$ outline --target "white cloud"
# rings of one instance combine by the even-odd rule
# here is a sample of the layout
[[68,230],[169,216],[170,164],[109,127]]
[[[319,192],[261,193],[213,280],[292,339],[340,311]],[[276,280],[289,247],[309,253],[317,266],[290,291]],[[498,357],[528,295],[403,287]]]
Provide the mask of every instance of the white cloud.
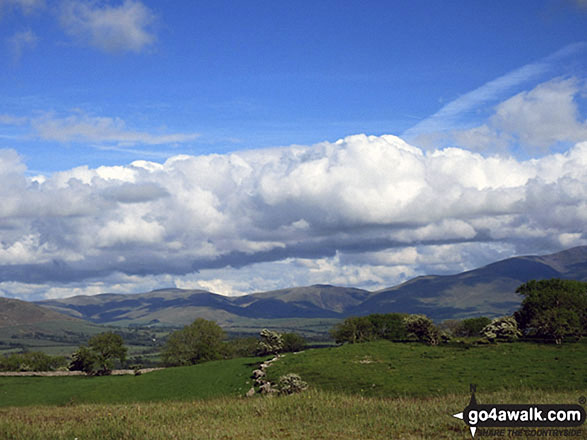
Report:
[[587,139],[587,121],[581,116],[577,100],[586,90],[585,84],[576,78],[562,79],[558,78],[538,85],[531,90],[521,92],[497,105],[494,113],[485,124],[465,130],[454,130],[441,135],[431,135],[430,139],[437,142],[442,138],[444,143],[450,143],[479,151],[507,151],[510,146],[517,145],[529,151],[537,150],[542,152],[562,142],[575,143]]
[[112,6],[92,1],[86,2],[72,0],[64,3],[61,13],[61,23],[65,31],[74,38],[104,51],[113,53],[122,52],[140,52],[152,45],[155,41],[155,36],[150,28],[155,19],[154,13],[140,1],[132,0],[126,0],[118,6]]
[[38,286],[103,281],[124,291],[137,291],[131,286],[195,286],[218,289],[230,294],[312,283],[334,283],[373,288],[393,284],[420,273],[458,271],[517,253],[554,251],[574,245],[587,244],[587,142],[579,142],[567,152],[524,161],[502,156],[486,156],[457,148],[424,152],[393,136],[356,135],[333,143],[201,156],[176,156],[160,164],[140,160],[127,166],[90,168],[82,167],[43,177],[27,178],[24,165],[14,151],[0,151],[0,280]]
[[120,118],[90,116],[82,113],[72,115],[61,118],[48,115],[32,120],[32,126],[40,138],[44,140],[63,142],[88,142],[99,144],[133,145],[138,144],[154,145],[182,143],[194,140],[200,135],[193,133],[156,134],[131,130],[126,127],[126,123]]
[[0,0],[0,7],[4,6],[4,5],[20,9],[24,14],[30,14],[37,11],[42,10],[45,6],[45,0]]
[[574,98],[585,88],[580,87],[577,79],[568,79],[566,80],[555,80],[539,85],[531,91],[518,94],[497,106],[496,112],[492,119],[492,124],[500,130],[513,135],[517,137],[523,145],[544,148],[561,141],[576,142],[587,139],[587,121],[581,121],[577,104]]
[[0,114],[0,124],[7,125],[23,125],[27,123],[28,122],[28,118],[15,116],[14,115],[4,114]]
[[546,73],[557,67],[568,57],[583,53],[587,50],[587,42],[582,42],[569,45],[550,55],[536,62],[528,64],[491,81],[459,97],[445,105],[436,113],[420,122],[403,133],[403,137],[410,140],[414,140],[423,135],[438,132],[459,129],[468,120],[471,113],[481,106],[485,106],[490,103],[502,98],[504,94],[509,93],[514,87],[519,86]]
[[32,30],[28,29],[28,30],[21,31],[16,33],[7,39],[7,43],[12,51],[14,59],[18,61],[21,57],[24,50],[28,48],[32,48],[36,46],[38,39],[36,35]]

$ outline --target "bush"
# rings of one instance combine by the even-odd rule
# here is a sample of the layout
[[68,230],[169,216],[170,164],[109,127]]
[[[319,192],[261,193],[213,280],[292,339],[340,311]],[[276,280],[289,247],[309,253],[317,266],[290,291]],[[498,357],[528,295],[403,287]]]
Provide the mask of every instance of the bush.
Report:
[[96,368],[96,357],[94,353],[88,347],[84,346],[80,346],[77,351],[72,354],[72,359],[69,365],[69,371],[81,371],[89,375],[95,374]]
[[260,356],[271,354],[276,354],[283,350],[283,340],[281,334],[267,329],[263,329],[260,333],[261,340],[258,343],[257,350],[257,354]]
[[470,337],[479,336],[484,328],[491,323],[490,319],[486,317],[480,317],[474,318],[466,319],[460,322],[457,326],[454,331],[454,335],[460,337]]
[[330,332],[332,338],[338,343],[355,343],[366,342],[378,339],[403,340],[407,338],[407,334],[404,322],[404,314],[393,313],[389,314],[373,314],[362,317],[350,317],[335,326]]
[[306,382],[303,381],[299,375],[292,373],[280,377],[277,387],[280,395],[287,395],[301,392],[307,389],[308,386]]
[[257,352],[258,344],[258,339],[254,337],[248,337],[246,338],[237,338],[226,341],[223,346],[222,351],[222,357],[226,359],[231,358],[247,357],[251,357],[256,356]]
[[441,340],[446,338],[446,336],[441,334],[434,324],[432,320],[424,315],[416,314],[414,315],[409,315],[404,318],[404,324],[407,332],[412,334],[421,342],[423,342],[429,345],[437,345]]
[[305,339],[301,335],[294,333],[283,333],[282,336],[283,345],[282,352],[297,352],[302,350],[306,344]]
[[51,356],[41,352],[25,352],[27,353],[13,354],[8,356],[0,357],[0,371],[54,371],[67,366],[67,361],[65,357],[61,356]]
[[482,331],[482,335],[492,342],[497,340],[510,341],[517,339],[521,336],[516,320],[511,316],[503,316],[505,317],[494,318]]

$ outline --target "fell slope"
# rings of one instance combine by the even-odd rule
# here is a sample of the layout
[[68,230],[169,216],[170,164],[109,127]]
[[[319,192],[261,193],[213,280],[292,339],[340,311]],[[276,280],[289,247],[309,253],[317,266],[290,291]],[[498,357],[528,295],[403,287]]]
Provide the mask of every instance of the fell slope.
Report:
[[400,285],[373,292],[354,288],[323,285],[290,288],[235,297],[228,297],[202,290],[164,289],[142,294],[107,294],[42,301],[38,304],[69,315],[97,323],[122,325],[137,324],[169,325],[174,326],[188,324],[198,317],[214,320],[224,327],[255,327],[256,323],[279,319],[300,320],[332,319],[375,313],[403,312],[408,313],[424,313],[436,320],[477,316],[495,316],[509,314],[520,306],[521,297],[514,292],[519,285],[533,279],[563,278],[587,281],[587,245],[549,255],[515,257],[493,263],[481,268],[453,275],[441,276],[434,275],[418,277]]

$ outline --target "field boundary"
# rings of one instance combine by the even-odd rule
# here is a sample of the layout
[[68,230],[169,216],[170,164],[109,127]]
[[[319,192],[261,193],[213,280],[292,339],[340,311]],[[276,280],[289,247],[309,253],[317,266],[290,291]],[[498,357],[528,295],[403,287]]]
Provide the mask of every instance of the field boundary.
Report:
[[[0,372],[0,377],[30,377],[34,376],[39,377],[52,377],[75,376],[85,376],[86,374],[81,371],[27,371],[25,372]],[[110,374],[115,376],[128,375],[142,374],[164,369],[165,368],[144,368],[146,369],[134,370],[130,369],[120,370],[113,370]]]

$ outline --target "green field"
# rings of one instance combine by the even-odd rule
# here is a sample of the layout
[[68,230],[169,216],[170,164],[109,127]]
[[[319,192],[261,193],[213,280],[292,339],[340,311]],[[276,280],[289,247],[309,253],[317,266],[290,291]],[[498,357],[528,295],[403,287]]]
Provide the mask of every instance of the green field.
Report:
[[242,358],[230,360],[210,362],[191,367],[179,367],[156,371],[138,376],[114,376],[92,377],[81,376],[59,377],[0,377],[0,406],[55,405],[66,405],[82,403],[123,403],[153,401],[176,401],[202,399],[213,397],[243,395],[250,388],[249,375],[262,358]]
[[270,379],[275,380],[281,375],[291,372],[297,373],[312,386],[329,391],[381,397],[400,396],[433,396],[456,392],[467,392],[470,383],[478,384],[479,390],[486,391],[511,390],[520,388],[539,389],[557,391],[587,390],[587,343],[552,345],[528,343],[505,343],[497,345],[470,346],[466,345],[429,346],[417,343],[394,343],[383,340],[364,344],[350,344],[339,347],[309,350],[296,354],[287,354],[269,370]]
[[[471,439],[467,427],[451,415],[463,410],[469,400],[469,383],[477,383],[477,398],[480,403],[574,403],[587,393],[587,345],[583,343],[567,344],[561,346],[520,343],[478,346],[443,346],[431,347],[420,344],[377,342],[311,350],[296,354],[287,354],[269,367],[269,376],[274,379],[285,373],[296,372],[309,383],[309,389],[300,395],[244,398],[243,394],[251,387],[250,373],[264,358],[253,358],[211,362],[191,367],[172,368],[138,376],[112,377],[19,378],[0,377],[0,439],[186,439],[408,439]],[[587,428],[583,425],[580,438],[587,437]]]

